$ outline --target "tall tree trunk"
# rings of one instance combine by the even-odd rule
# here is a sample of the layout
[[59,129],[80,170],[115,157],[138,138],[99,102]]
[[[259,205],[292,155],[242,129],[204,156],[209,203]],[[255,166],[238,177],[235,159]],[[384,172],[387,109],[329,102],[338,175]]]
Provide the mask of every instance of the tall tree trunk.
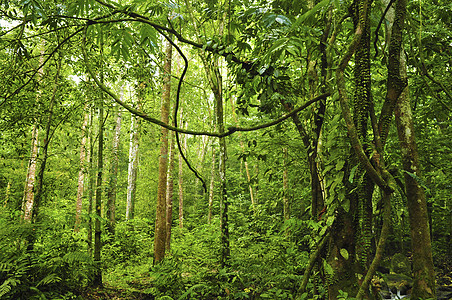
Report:
[[[414,281],[411,295],[411,299],[422,299],[435,298],[435,278],[434,267],[432,257],[431,240],[429,226],[426,197],[423,189],[420,184],[421,170],[416,142],[408,88],[407,86],[397,102],[395,110],[396,122],[403,164],[405,183],[405,189],[407,200],[410,224],[411,242]],[[406,78],[406,58],[402,51],[401,56],[401,75]]]
[[[220,187],[219,191],[220,203],[220,216],[221,238],[221,267],[229,267],[230,248],[229,239],[229,231],[228,210],[229,204],[227,196],[226,179],[226,160],[227,156],[226,151],[226,141],[224,137],[220,137],[219,140],[219,167]],[[217,127],[220,134],[224,132],[224,121],[223,108],[222,89],[221,76],[218,68],[213,68],[213,73],[210,80],[212,85],[212,89],[215,98]]]
[[171,239],[172,222],[173,208],[174,186],[174,157],[175,143],[174,132],[171,132],[170,135],[171,142],[170,144],[170,148],[167,178],[167,190],[166,199],[167,203],[166,212],[166,243],[165,248],[167,253],[170,253]]
[[[374,185],[368,176],[364,167],[359,160],[360,155],[368,154],[369,149],[361,148],[359,153],[352,147],[349,156],[349,163],[345,164],[346,168],[343,179],[349,204],[349,211],[340,207],[333,225],[328,254],[328,261],[334,271],[333,277],[328,279],[328,299],[337,299],[339,289],[352,294],[357,294],[359,286],[356,274],[362,274],[368,264],[370,249],[370,225],[372,214],[371,200]],[[371,102],[370,87],[370,24],[369,20],[370,10],[370,0],[355,0],[350,7],[350,11],[353,21],[355,32],[358,32],[359,40],[353,39],[358,43],[354,51],[354,87],[353,120],[350,114],[349,107],[341,109],[346,121],[348,131],[353,125],[354,135],[351,144],[357,143],[366,145],[368,143],[367,126]],[[339,92],[342,100],[346,97],[346,93],[343,89],[343,76],[337,76]],[[348,181],[350,170],[358,164],[353,183]],[[341,254],[341,250],[346,249],[349,255],[346,260]],[[336,74],[342,75],[341,68],[346,68],[341,65]],[[340,102],[348,105],[348,100]],[[349,131],[350,140],[351,135]]]
[[43,186],[44,176],[48,155],[48,149],[50,141],[50,132],[53,115],[53,111],[56,100],[56,95],[58,87],[58,83],[59,75],[61,67],[61,63],[62,58],[60,57],[58,64],[57,70],[55,76],[55,80],[53,90],[48,109],[48,113],[47,122],[46,126],[42,152],[42,160],[40,165],[35,188],[35,196],[32,213],[32,221],[37,221],[38,217],[40,206],[43,194]]
[[[180,153],[179,152],[178,159],[179,164],[178,167],[179,167],[178,172],[178,188],[179,208],[179,212],[178,216],[179,222],[179,227],[183,229],[184,211],[184,203],[183,182],[183,159]],[[184,138],[184,150],[188,149],[187,148],[187,140],[188,139]],[[182,115],[182,109],[181,111],[181,117]]]
[[88,172],[89,179],[88,188],[88,206],[87,213],[88,217],[87,232],[87,240],[88,252],[90,256],[93,251],[93,219],[92,215],[94,198],[95,181],[94,158],[94,145],[95,147],[93,122],[94,116],[94,106],[91,106],[89,114],[89,128],[88,145],[89,143]]
[[75,224],[74,231],[79,232],[81,220],[82,207],[84,190],[84,184],[86,169],[86,149],[87,133],[87,129],[89,117],[89,113],[87,110],[87,104],[84,109],[85,113],[84,120],[82,126],[82,136],[80,148],[80,168],[78,176],[78,183],[77,194],[76,207]]
[[[245,167],[245,171],[247,179],[249,189],[250,193],[250,198],[253,208],[254,212],[256,212],[256,204],[253,190],[253,186],[251,182],[251,178],[249,168],[248,162],[246,160],[244,163]],[[236,118],[235,108],[232,99],[233,98],[229,96],[231,105],[233,117],[235,123],[238,124],[237,117]],[[241,134],[239,131],[238,135],[240,140],[240,145],[242,152],[245,152],[245,148],[243,140],[241,138]],[[240,177],[242,173],[242,163],[240,166]]]
[[34,190],[36,173],[38,153],[38,125],[34,124],[32,129],[31,146],[30,156],[28,168],[24,193],[24,197],[23,201],[22,208],[24,212],[23,219],[28,222],[31,222],[32,218],[32,213],[34,201]]
[[101,95],[101,99],[99,103],[98,122],[98,143],[97,166],[97,177],[95,195],[95,225],[94,248],[94,262],[97,263],[97,268],[93,282],[93,286],[102,286],[102,275],[100,266],[101,260],[101,223],[100,221],[101,217],[102,195],[103,164],[103,144],[104,140],[103,135],[104,135],[103,130],[104,113],[103,102],[103,98]]
[[[103,284],[102,280],[101,259],[101,219],[102,193],[103,169],[104,132],[104,104],[103,91],[100,91],[98,106],[98,143],[97,166],[97,178],[95,196],[95,216],[96,214],[95,223],[94,250],[94,261],[96,264],[96,270],[93,281],[93,286],[102,286]],[[100,59],[100,63],[103,64],[103,33],[101,33]],[[100,69],[100,77],[101,83],[104,83],[104,78],[103,67],[101,64]]]
[[[127,199],[126,204],[126,220],[134,219],[134,213],[136,193],[136,184],[138,169],[138,159],[139,139],[139,135],[140,119],[133,115],[131,115],[130,136],[129,156],[128,171]],[[140,98],[138,102],[138,107],[140,107]]]
[[[165,257],[166,233],[166,195],[168,152],[168,130],[162,127],[161,132],[161,141],[159,163],[159,167],[157,199],[155,232],[154,245],[154,263],[158,263]],[[164,80],[162,96],[161,117],[161,121],[168,125],[169,121],[170,94],[171,86],[171,73],[172,51],[172,46],[167,40],[166,51],[166,55],[164,69]]]
[[[34,201],[34,191],[38,154],[38,145],[39,127],[37,118],[35,118],[32,130],[31,141],[31,146],[30,157],[27,172],[26,182],[24,192],[24,196],[22,204],[23,215],[23,219],[28,222],[32,222],[32,217]],[[45,48],[43,43],[39,60],[39,66],[43,65],[44,59]],[[43,75],[43,68],[39,68],[37,74],[37,81],[40,82]],[[38,103],[41,93],[39,89],[36,96],[36,103]]]
[[[115,221],[116,199],[117,178],[118,174],[119,154],[120,137],[121,125],[122,118],[120,109],[118,110],[116,118],[116,123],[114,133],[112,149],[112,159],[111,159],[108,189],[107,196],[107,212],[106,210],[107,228],[108,232],[114,235],[115,229]],[[122,87],[120,96],[122,101],[123,93],[123,87]]]

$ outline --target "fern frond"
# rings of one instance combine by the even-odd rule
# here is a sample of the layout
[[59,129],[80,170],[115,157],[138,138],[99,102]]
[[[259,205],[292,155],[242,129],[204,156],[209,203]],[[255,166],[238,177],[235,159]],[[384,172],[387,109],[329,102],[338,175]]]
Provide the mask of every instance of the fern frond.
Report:
[[52,284],[59,282],[62,280],[57,274],[53,273],[52,273],[50,274],[49,274],[39,281],[36,287]]
[[13,277],[9,277],[11,278],[6,279],[0,287],[0,297],[2,297],[10,292],[12,288],[20,284],[20,279]]

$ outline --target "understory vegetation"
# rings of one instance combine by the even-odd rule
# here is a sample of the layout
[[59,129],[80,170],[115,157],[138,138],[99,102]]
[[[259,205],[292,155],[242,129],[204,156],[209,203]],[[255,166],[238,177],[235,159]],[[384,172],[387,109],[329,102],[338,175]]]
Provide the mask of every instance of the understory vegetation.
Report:
[[382,300],[407,296],[411,300],[452,299],[452,91],[452,3],[444,0],[0,0],[0,300],[82,299],[251,299]]

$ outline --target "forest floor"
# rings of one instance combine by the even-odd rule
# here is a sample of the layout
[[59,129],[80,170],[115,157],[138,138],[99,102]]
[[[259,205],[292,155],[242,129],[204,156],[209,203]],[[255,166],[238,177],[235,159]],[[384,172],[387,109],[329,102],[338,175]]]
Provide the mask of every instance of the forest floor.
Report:
[[[100,288],[88,289],[80,295],[86,300],[97,300],[102,299],[117,300],[121,299],[126,300],[141,300],[156,299],[150,292],[150,289],[153,285],[153,278],[151,278],[147,272],[143,271],[149,267],[144,265],[142,266],[131,266],[128,268],[116,268],[115,272],[113,272],[105,276],[104,282],[104,286]],[[441,261],[436,267],[437,272],[436,276],[437,280],[438,299],[451,299],[447,296],[452,295],[452,258]]]

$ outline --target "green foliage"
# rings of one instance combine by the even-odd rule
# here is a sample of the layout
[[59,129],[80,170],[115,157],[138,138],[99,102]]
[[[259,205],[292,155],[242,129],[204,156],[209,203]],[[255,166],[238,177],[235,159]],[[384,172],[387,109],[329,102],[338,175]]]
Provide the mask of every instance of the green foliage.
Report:
[[[46,222],[35,225],[17,224],[15,220],[5,222],[3,210],[1,218],[5,226],[0,231],[0,246],[1,250],[0,257],[0,299],[36,299],[60,297],[67,299],[76,299],[75,294],[90,284],[95,269],[92,260],[83,248],[80,239],[74,233],[60,230],[52,233],[52,226]],[[27,249],[29,243],[27,237],[33,234],[37,234],[41,237],[35,243],[33,250]]]

